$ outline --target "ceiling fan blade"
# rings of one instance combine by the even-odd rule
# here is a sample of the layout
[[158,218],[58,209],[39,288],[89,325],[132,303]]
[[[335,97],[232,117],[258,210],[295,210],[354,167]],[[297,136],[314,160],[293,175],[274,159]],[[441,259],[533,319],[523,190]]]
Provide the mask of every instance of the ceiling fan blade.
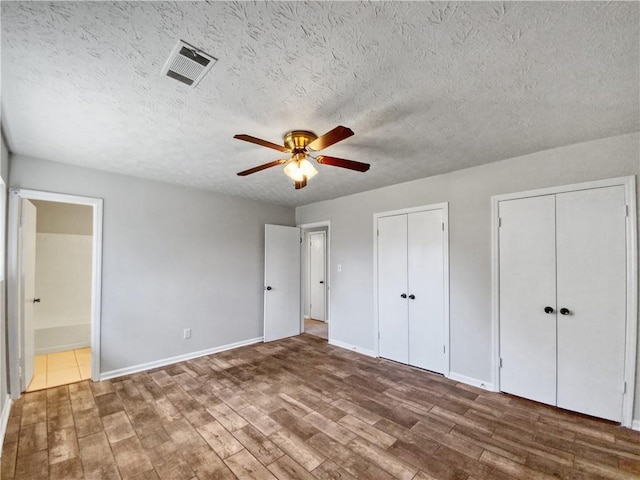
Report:
[[282,159],[274,161],[258,166],[254,167],[250,169],[237,173],[238,176],[246,176],[257,172],[265,169],[280,165],[288,161],[290,159]]
[[290,152],[290,150],[283,146],[245,134],[238,134],[233,136],[235,137],[233,138],[242,140],[259,145],[277,150],[286,153]]
[[300,181],[294,181],[294,185],[296,190],[303,188],[307,185],[307,179],[306,177],[302,177],[304,178]]
[[321,164],[340,167],[361,172],[365,172],[369,170],[370,164],[355,161],[333,157],[327,156],[317,156],[316,161]]
[[355,134],[351,129],[343,126],[337,126],[337,127],[321,136],[316,139],[307,145],[307,148],[312,150],[317,151],[321,150],[341,141]]

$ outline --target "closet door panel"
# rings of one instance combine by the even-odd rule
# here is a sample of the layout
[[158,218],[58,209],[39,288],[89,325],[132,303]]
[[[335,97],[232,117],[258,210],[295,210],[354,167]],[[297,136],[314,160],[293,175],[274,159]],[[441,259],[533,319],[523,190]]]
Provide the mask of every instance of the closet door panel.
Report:
[[624,186],[611,187],[557,194],[557,254],[558,308],[567,308],[571,312],[567,315],[558,315],[558,406],[590,415],[617,421],[621,421],[622,407],[625,342],[626,296],[626,264],[625,205]]
[[[551,195],[499,202],[501,225],[499,232],[500,316],[500,355],[502,362],[500,373],[500,387],[502,391],[552,405],[556,404],[556,320],[555,307],[556,293],[555,270],[555,197]],[[554,313],[545,313],[545,307],[553,307]]]
[[408,214],[408,293],[416,298],[409,297],[408,305],[409,311],[409,364],[422,368],[444,374],[446,370],[444,348],[444,274],[443,213],[441,209]]
[[[378,218],[378,306],[379,328],[379,356],[403,363],[408,363],[408,333],[407,266],[407,215],[402,215]],[[400,297],[405,294],[405,298]]]

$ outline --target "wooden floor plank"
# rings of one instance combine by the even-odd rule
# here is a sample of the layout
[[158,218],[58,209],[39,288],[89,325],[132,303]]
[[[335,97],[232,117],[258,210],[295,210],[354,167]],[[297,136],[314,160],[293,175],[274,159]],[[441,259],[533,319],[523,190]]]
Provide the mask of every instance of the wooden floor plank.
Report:
[[603,480],[640,479],[640,433],[607,422],[508,395],[488,392],[419,369],[365,356],[330,345],[318,337],[303,335],[265,344],[252,345],[98,383],[87,381],[26,394],[13,403],[9,416],[0,465],[1,479],[110,479],[135,478],[139,480],[329,479],[404,480],[501,480],[526,479]]

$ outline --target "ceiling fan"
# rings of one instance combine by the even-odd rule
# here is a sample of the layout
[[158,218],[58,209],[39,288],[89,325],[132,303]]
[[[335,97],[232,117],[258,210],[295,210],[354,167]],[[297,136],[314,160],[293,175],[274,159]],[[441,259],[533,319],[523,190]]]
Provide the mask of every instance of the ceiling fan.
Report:
[[283,146],[245,134],[236,134],[235,138],[283,152],[291,154],[289,158],[280,159],[239,172],[238,176],[246,176],[278,165],[285,164],[284,171],[286,175],[293,179],[295,189],[301,189],[307,185],[307,181],[318,173],[307,157],[311,158],[320,164],[340,167],[361,172],[369,170],[370,164],[323,155],[312,156],[312,153],[319,151],[354,135],[352,130],[343,126],[339,126],[319,137],[313,132],[304,130],[293,130],[288,132],[283,136],[284,142]]

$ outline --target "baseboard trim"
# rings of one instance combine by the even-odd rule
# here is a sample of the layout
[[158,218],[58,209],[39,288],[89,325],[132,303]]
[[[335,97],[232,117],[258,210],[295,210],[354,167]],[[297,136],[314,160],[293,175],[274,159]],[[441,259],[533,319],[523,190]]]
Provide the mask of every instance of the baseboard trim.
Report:
[[371,357],[376,357],[375,352],[372,350],[364,349],[360,347],[346,343],[330,339],[329,339],[328,343],[331,345],[346,349],[352,351]]
[[80,342],[78,343],[70,344],[59,346],[43,348],[39,349],[35,349],[35,355],[41,355],[54,353],[72,350],[90,347],[91,346],[90,342]]
[[634,419],[636,420],[632,420],[631,427],[631,429],[638,431],[640,431],[640,419]]
[[264,337],[257,337],[255,338],[221,346],[177,356],[167,358],[155,361],[123,368],[101,373],[99,377],[102,381],[122,376],[140,372],[180,362],[237,348],[262,342]]
[[470,385],[475,387],[494,392],[496,391],[495,386],[491,383],[480,380],[470,377],[453,372],[449,372],[448,378],[452,380]]
[[0,459],[2,455],[2,449],[4,442],[7,427],[11,408],[12,404],[12,400],[8,394],[5,398],[5,402],[0,417]]

